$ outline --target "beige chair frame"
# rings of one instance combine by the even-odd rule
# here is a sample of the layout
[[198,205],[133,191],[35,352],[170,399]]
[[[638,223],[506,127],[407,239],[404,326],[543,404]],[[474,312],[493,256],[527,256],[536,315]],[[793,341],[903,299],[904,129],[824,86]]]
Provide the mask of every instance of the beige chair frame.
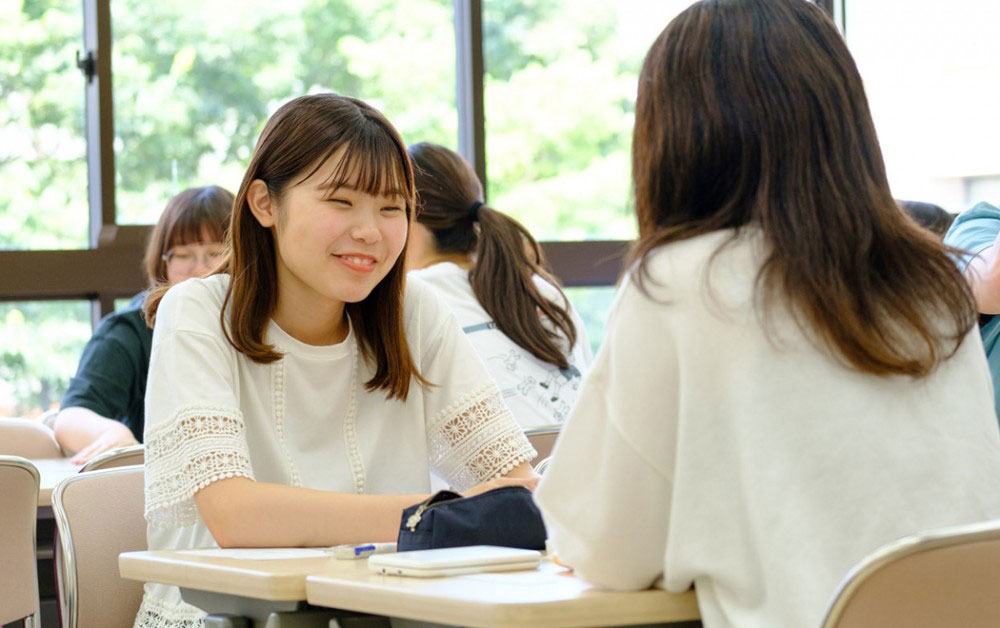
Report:
[[529,441],[539,454],[531,462],[533,463],[541,461],[550,456],[554,447],[562,426],[558,424],[528,428],[524,432]]
[[[90,626],[80,626],[79,605],[80,607],[77,557],[74,548],[73,532],[64,504],[65,495],[77,482],[91,482],[117,475],[137,474],[141,475],[145,472],[141,465],[133,465],[80,473],[63,480],[54,490],[52,505],[58,529],[59,575],[59,599],[63,628],[90,628]],[[117,569],[117,555],[123,551],[146,550],[145,542],[141,547],[129,546],[117,548],[121,551],[114,551],[114,577],[119,577]],[[143,503],[136,504],[142,524],[142,533],[144,539],[146,530],[142,515]],[[130,583],[141,589],[142,583]]]
[[[18,469],[26,473],[26,479],[34,484],[33,493],[35,497],[33,502],[29,502],[30,518],[26,517],[30,531],[30,560],[20,560],[29,556],[26,552],[22,557],[16,548],[23,542],[26,548],[29,542],[27,538],[20,539],[5,536],[1,545],[9,545],[18,556],[6,555],[6,550],[0,550],[0,567],[4,570],[14,570],[25,575],[30,574],[30,583],[20,582],[29,585],[24,594],[27,599],[20,598],[20,591],[11,600],[12,588],[4,586],[0,594],[0,624],[23,620],[25,628],[35,628],[39,623],[39,608],[37,562],[36,550],[37,546],[37,497],[39,489],[40,477],[37,468],[28,460],[21,456],[0,456],[0,467]],[[16,516],[17,509],[8,501],[0,505],[5,511],[3,518]],[[22,615],[21,611],[30,611]]]
[[921,628],[933,626],[957,626],[972,628],[1000,626],[1000,524],[1000,520],[935,530],[904,538],[880,548],[854,566],[842,580],[824,620],[822,628],[858,628],[870,626],[893,625]]
[[80,472],[86,472],[118,467],[140,465],[144,464],[144,446],[140,444],[112,449],[102,453],[90,460],[81,467]]

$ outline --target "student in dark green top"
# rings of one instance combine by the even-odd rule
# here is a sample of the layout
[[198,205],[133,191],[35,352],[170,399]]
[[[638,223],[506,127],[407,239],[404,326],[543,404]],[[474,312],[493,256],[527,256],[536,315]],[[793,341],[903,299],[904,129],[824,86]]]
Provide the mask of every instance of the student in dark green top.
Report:
[[[52,424],[57,439],[64,450],[75,453],[73,461],[79,465],[105,450],[139,443],[142,439],[144,423],[144,400],[153,331],[146,324],[141,311],[144,293],[140,293],[126,308],[105,317],[84,349],[77,372],[62,400],[61,409]],[[150,236],[144,263],[150,287],[166,283],[171,285],[209,271],[220,258],[234,198],[230,192],[217,186],[186,189],[171,199]]]

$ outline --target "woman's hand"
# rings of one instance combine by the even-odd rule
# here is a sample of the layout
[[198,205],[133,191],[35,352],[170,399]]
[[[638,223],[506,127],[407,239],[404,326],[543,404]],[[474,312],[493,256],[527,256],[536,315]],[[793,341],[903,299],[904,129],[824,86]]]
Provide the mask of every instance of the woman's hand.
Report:
[[74,455],[70,461],[74,464],[83,464],[99,454],[111,449],[139,444],[130,431],[123,423],[114,422],[107,429],[103,430],[95,440]]
[[540,478],[537,474],[531,473],[530,475],[524,476],[509,476],[500,477],[480,483],[467,490],[462,493],[463,497],[468,497],[499,488],[514,486],[522,486],[530,491],[534,491]]

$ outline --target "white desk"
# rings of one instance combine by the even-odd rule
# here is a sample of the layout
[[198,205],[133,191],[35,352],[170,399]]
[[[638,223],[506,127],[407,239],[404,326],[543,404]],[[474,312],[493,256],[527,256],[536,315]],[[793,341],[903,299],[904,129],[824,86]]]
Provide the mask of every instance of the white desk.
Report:
[[185,599],[209,612],[239,614],[260,620],[270,611],[293,611],[307,601],[312,605],[466,626],[599,626],[685,621],[699,618],[694,591],[674,594],[659,590],[622,593],[595,590],[570,572],[547,561],[537,570],[424,579],[379,575],[369,571],[365,561],[338,560],[328,557],[275,560],[254,560],[213,556],[209,549],[204,552],[133,552],[121,554],[118,562],[122,578],[180,586]]
[[39,471],[40,481],[38,504],[39,508],[51,506],[52,493],[57,484],[64,479],[79,472],[81,466],[71,463],[69,458],[56,458],[54,459],[32,459],[31,461]]
[[546,560],[535,570],[476,574],[439,578],[420,578],[378,575],[368,570],[363,560],[351,565],[343,561],[307,578],[307,599],[309,604],[446,624],[486,628],[529,626],[538,627],[602,626],[675,622],[699,619],[699,614],[694,591],[676,594],[660,590],[617,592],[597,590],[567,569]]

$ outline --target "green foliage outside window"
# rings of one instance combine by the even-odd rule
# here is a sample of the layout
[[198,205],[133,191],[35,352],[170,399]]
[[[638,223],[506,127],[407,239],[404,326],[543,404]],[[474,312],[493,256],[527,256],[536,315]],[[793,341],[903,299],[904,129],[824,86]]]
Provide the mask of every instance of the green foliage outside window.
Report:
[[[304,93],[330,90],[363,98],[381,109],[409,142],[428,141],[457,146],[452,0],[159,0],[112,0],[115,180],[118,223],[153,223],[170,196],[191,185],[219,184],[235,191],[263,122],[282,102]],[[638,66],[652,38],[688,0],[486,0],[483,4],[488,191],[492,205],[521,219],[541,239],[628,238],[634,234],[628,185],[630,131]],[[74,53],[83,48],[80,0],[4,0],[0,12],[0,249],[81,248],[87,245],[87,178],[83,121],[84,79],[75,66]],[[0,304],[0,414],[34,412],[59,398],[74,370],[88,330],[87,304]],[[595,343],[599,344],[609,290],[573,292]]]

